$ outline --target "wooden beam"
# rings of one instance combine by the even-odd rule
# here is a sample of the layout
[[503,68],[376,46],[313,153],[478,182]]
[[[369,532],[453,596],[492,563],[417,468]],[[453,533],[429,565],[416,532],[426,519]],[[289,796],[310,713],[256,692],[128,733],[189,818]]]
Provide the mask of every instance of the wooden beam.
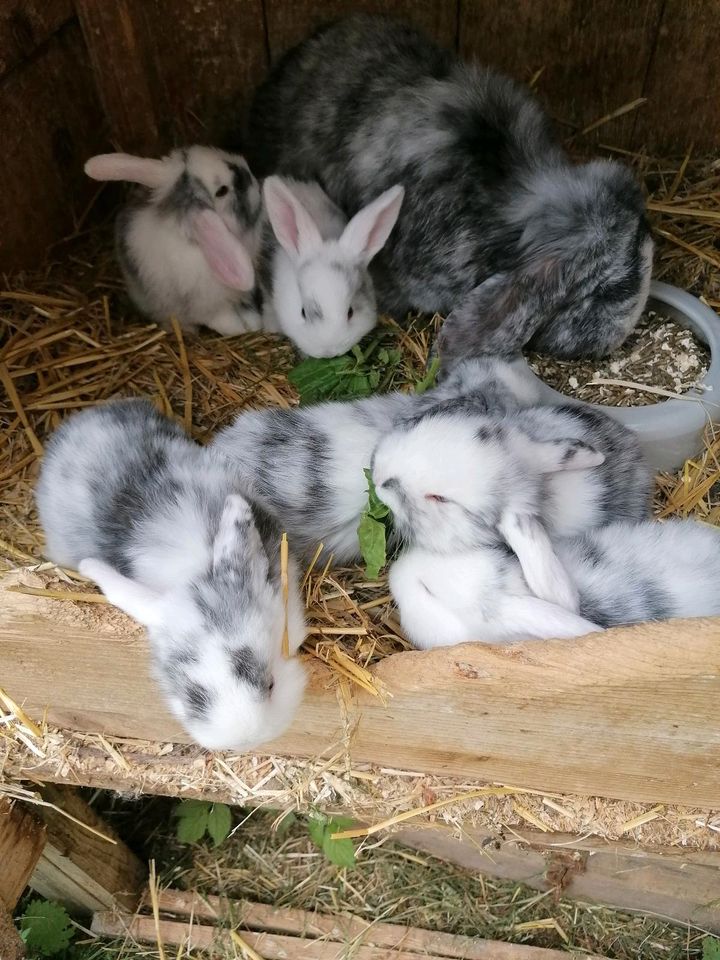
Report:
[[464,827],[462,838],[455,836],[450,828],[434,826],[428,829],[405,827],[394,836],[398,842],[473,871],[522,883],[542,891],[554,889],[565,898],[595,901],[616,908],[654,914],[682,923],[688,923],[715,932],[720,932],[720,852],[694,853],[674,848],[663,852],[645,851],[629,844],[607,842],[594,838],[583,841],[575,837],[526,832],[499,841],[494,833]]
[[74,16],[73,0],[14,0],[14,2],[3,4],[0,10],[0,78],[33,55],[43,43]]
[[[356,695],[348,719],[355,727],[349,750],[353,761],[563,792],[619,798],[640,802],[669,802],[710,809],[720,806],[720,714],[707,706],[720,700],[720,620],[696,620],[638,625],[571,641],[548,641],[501,648],[476,644],[390,656],[372,668],[390,695],[387,704],[361,692]],[[0,579],[0,655],[2,686],[36,718],[48,709],[48,722],[69,729],[151,740],[188,742],[187,736],[164,710],[150,674],[146,640],[115,613],[104,620],[100,604],[91,619],[73,603],[3,591],[15,578]],[[308,693],[292,729],[262,752],[314,757],[342,739],[345,728],[328,668],[314,661]]]
[[134,910],[147,879],[147,871],[144,865],[127,847],[111,827],[69,787],[45,786],[42,797],[62,810],[66,815],[50,807],[37,807],[47,827],[47,844],[29,882],[31,887],[44,897],[64,904],[69,909],[84,913],[115,908]]
[[27,809],[17,802],[0,797],[0,897],[0,913],[5,907],[9,912],[14,909],[29,881],[30,877],[40,858],[46,841],[46,827]]

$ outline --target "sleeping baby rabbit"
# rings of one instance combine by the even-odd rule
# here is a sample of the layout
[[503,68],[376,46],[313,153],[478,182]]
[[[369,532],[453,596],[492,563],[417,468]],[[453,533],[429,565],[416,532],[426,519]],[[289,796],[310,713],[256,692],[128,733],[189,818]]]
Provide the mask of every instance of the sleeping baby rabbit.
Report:
[[[278,736],[289,726],[302,697],[306,675],[297,658],[284,659],[281,649],[285,612],[280,581],[280,532],[274,521],[244,498],[236,470],[222,457],[193,443],[174,422],[160,415],[149,402],[128,399],[78,413],[61,425],[48,444],[36,494],[49,556],[54,562],[76,568],[98,584],[109,600],[146,626],[154,660],[154,671],[170,707],[196,742],[209,749],[248,749]],[[295,564],[291,560],[288,629],[290,652],[295,653],[304,639],[304,623]]]

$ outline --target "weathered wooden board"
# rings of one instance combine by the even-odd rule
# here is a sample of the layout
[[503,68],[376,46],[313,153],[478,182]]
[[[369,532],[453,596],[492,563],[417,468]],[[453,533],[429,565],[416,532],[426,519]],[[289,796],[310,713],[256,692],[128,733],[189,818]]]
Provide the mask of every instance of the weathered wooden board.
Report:
[[96,186],[83,175],[82,165],[86,157],[97,151],[103,142],[102,111],[95,95],[92,77],[79,25],[72,21],[54,34],[36,57],[13,70],[0,84],[0,116],[3,124],[2,150],[3,201],[0,205],[0,270],[37,266],[47,246],[71,232],[75,217],[81,212]]
[[[536,89],[552,115],[581,129],[643,94],[645,76],[654,45],[663,0],[628,0],[624,4],[613,0],[595,0],[591,5],[581,0],[541,2],[514,0],[499,4],[489,0],[466,0],[462,3],[459,34],[461,54],[502,70],[524,83],[541,70]],[[603,141],[627,147],[632,135],[634,117],[630,115],[612,121],[601,128]],[[676,100],[683,96],[675,91]]]
[[[373,670],[392,696],[387,703],[360,693],[349,718],[357,725],[349,748],[353,759],[443,775],[455,775],[543,789],[648,802],[673,802],[707,808],[720,807],[720,716],[714,706],[720,699],[720,620],[697,619],[619,629],[573,641],[552,641],[507,648],[476,645],[399,654],[379,662]],[[69,603],[2,591],[7,578],[0,582],[0,686],[37,716],[47,707],[50,723],[69,728],[146,739],[187,741],[186,736],[164,710],[149,675],[147,647],[141,635],[126,633],[113,619],[100,628],[83,623]],[[265,752],[314,757],[341,738],[344,728],[328,668],[315,663],[308,695],[291,731],[267,747]]]
[[64,24],[75,16],[73,0],[14,0],[14,2],[0,5],[0,79],[16,66],[34,54],[38,47],[42,44]]
[[284,0],[265,0],[270,55],[273,62],[288,49],[300,41],[321,24],[355,12],[380,13],[409,21],[422,29],[444,46],[454,48],[457,42],[458,4],[444,0],[299,0],[290,4]]
[[22,894],[41,855],[46,841],[46,830],[42,823],[20,804],[0,796],[0,863],[3,867],[0,871],[0,913],[4,907],[11,912]]
[[638,115],[633,137],[635,148],[644,145],[655,152],[684,151],[694,142],[697,152],[718,147],[720,136],[720,0],[666,0],[654,50],[643,91],[649,102]]

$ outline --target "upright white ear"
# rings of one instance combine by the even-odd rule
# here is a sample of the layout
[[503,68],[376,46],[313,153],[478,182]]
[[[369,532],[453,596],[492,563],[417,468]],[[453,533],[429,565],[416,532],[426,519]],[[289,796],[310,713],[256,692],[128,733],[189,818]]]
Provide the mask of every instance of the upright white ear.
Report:
[[322,246],[322,236],[313,218],[292,192],[290,187],[278,176],[270,176],[263,182],[263,194],[266,211],[276,238],[288,255],[294,258],[312,253]]
[[150,188],[155,188],[167,185],[172,174],[167,165],[161,160],[138,157],[123,153],[114,153],[94,156],[87,161],[84,167],[85,173],[93,179],[101,181],[126,181],[138,183]]
[[348,223],[340,239],[340,244],[354,255],[364,258],[365,262],[369,262],[385,244],[397,220],[404,196],[404,187],[396,184],[358,212]]
[[219,215],[214,210],[204,209],[193,214],[190,219],[190,224],[192,235],[201,248],[208,265],[217,278],[229,288],[245,292],[253,289],[255,282],[254,268],[250,255],[239,239],[234,236]]
[[215,574],[239,578],[256,587],[266,582],[268,575],[268,566],[267,557],[249,504],[241,495],[231,494],[226,497],[218,529],[213,545],[213,570]]
[[83,576],[95,581],[111,604],[118,607],[145,626],[156,626],[162,621],[163,604],[160,595],[154,591],[121,574],[108,564],[98,559],[90,558],[80,562],[78,570]]

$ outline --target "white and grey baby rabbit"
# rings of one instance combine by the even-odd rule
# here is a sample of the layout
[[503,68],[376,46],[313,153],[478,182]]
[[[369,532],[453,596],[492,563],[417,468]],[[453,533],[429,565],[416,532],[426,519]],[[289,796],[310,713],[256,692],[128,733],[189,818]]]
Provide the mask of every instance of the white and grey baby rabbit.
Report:
[[136,307],[154,321],[166,325],[173,315],[190,332],[202,324],[226,336],[262,328],[261,296],[256,288],[253,262],[258,253],[262,232],[262,207],[259,186],[242,156],[201,145],[175,150],[162,159],[149,159],[120,153],[95,156],[86,162],[85,173],[99,181],[119,180],[140,184],[149,191],[143,200],[127,205],[116,220],[116,249],[129,294]]
[[[78,413],[61,425],[48,444],[36,494],[50,559],[76,569],[97,583],[110,601],[147,627],[154,661],[154,672],[174,713],[197,742],[208,749],[250,749],[281,734],[289,726],[302,697],[306,676],[298,658],[284,659],[281,648],[285,617],[279,570],[280,531],[271,519],[241,496],[237,473],[221,456],[192,442],[175,423],[159,414],[149,402],[129,399]],[[288,628],[290,652],[295,652],[304,639],[304,624],[295,563],[291,560]]]
[[704,525],[691,521],[676,520],[665,522],[617,522],[556,543],[557,552],[580,596],[579,614],[537,598],[529,591],[516,557],[501,545],[442,555],[420,548],[411,548],[391,567],[389,585],[400,611],[402,626],[412,643],[422,649],[465,642],[508,643],[522,640],[576,637],[612,626],[680,617],[717,616],[720,612],[720,533]]
[[371,468],[379,497],[391,508],[396,531],[406,543],[447,554],[504,541],[516,552],[529,586],[537,596],[577,610],[577,595],[558,559],[548,534],[570,535],[617,518],[644,519],[650,512],[651,476],[634,434],[602,414],[573,407],[531,408],[508,413],[503,417],[479,416],[450,403],[437,406],[401,424],[382,438],[374,453]]
[[538,390],[523,364],[488,358],[458,365],[440,386],[421,394],[390,393],[346,402],[329,402],[296,409],[265,409],[240,413],[233,424],[218,434],[211,445],[234,461],[252,498],[279,520],[297,550],[313,550],[321,540],[338,563],[360,558],[357,527],[367,500],[367,482],[362,470],[370,466],[372,454],[381,437],[399,422],[443,402],[478,412],[535,402]]
[[332,357],[345,353],[377,324],[377,311],[373,284],[368,271],[368,264],[384,245],[398,217],[404,193],[402,186],[393,186],[360,210],[349,222],[317,183],[286,180],[272,175],[263,182],[263,198],[272,236],[266,231],[270,247],[262,256],[271,261],[264,269],[263,283],[266,299],[271,302],[275,325],[305,354],[314,357]]

